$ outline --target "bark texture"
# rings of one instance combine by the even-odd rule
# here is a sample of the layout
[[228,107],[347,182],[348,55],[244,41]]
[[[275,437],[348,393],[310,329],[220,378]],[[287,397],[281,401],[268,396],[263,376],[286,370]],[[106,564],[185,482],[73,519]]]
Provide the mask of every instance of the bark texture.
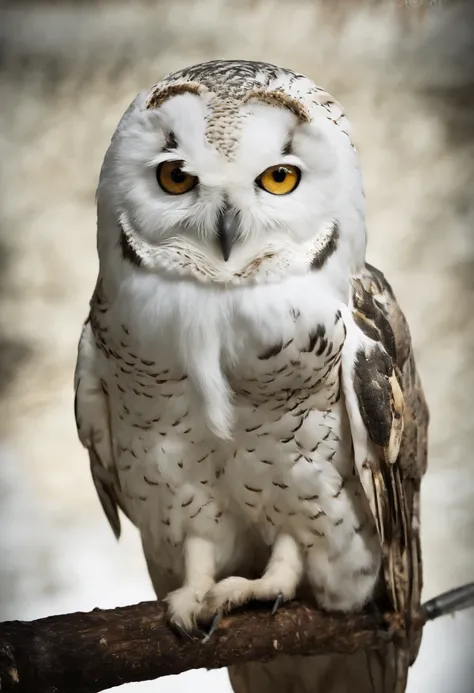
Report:
[[95,693],[124,683],[148,680],[201,667],[216,668],[248,662],[268,661],[284,651],[286,655],[310,655],[332,653],[352,653],[361,649],[379,649],[405,634],[391,614],[369,613],[345,616],[320,612],[307,604],[294,602],[282,608],[273,616],[265,606],[236,613],[222,620],[209,642],[201,643],[201,636],[187,638],[172,631],[167,624],[165,607],[157,602],[146,602],[137,605],[108,610],[95,609],[91,612],[60,615],[29,622],[13,621],[0,624],[0,690],[4,693]]

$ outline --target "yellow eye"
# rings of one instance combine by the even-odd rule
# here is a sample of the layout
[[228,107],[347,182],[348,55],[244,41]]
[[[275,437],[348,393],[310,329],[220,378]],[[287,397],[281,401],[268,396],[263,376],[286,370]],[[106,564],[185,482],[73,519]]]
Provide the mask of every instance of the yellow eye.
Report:
[[178,195],[188,192],[196,186],[198,182],[198,178],[187,173],[182,170],[183,161],[165,161],[158,166],[156,174],[158,183],[163,190],[169,194]]
[[299,183],[301,178],[301,171],[297,167],[290,165],[277,165],[267,168],[256,180],[257,185],[266,191],[274,195],[284,195],[290,193],[295,190]]

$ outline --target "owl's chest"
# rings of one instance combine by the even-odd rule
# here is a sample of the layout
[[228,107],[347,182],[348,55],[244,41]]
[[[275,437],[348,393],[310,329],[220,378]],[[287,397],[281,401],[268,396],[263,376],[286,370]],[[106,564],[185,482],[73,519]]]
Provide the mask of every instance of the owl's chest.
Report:
[[284,420],[284,431],[296,415],[307,416],[311,410],[327,410],[338,400],[340,360],[346,333],[339,302],[314,284],[314,277],[293,277],[281,286],[266,285],[240,291],[218,291],[189,284],[167,286],[160,278],[140,296],[129,287],[121,292],[120,300],[109,301],[105,288],[98,294],[92,318],[95,337],[104,357],[104,381],[110,395],[111,411],[116,430],[121,434],[125,430],[142,443],[146,451],[150,446],[150,440],[173,439],[175,451],[181,449],[188,439],[195,445],[213,438],[236,438],[262,418],[265,426]]
[[317,302],[310,296],[304,280],[289,284],[283,297],[272,287],[264,287],[247,296],[238,294],[208,295],[207,313],[202,314],[199,303],[195,311],[180,312],[179,305],[174,306],[172,293],[169,305],[177,310],[171,314],[162,312],[146,322],[135,304],[101,301],[93,317],[94,334],[103,356],[104,384],[108,391],[116,439],[124,435],[137,441],[140,449],[132,451],[132,456],[143,457],[149,448],[164,447],[165,439],[173,441],[173,456],[186,455],[189,443],[198,451],[202,442],[212,440],[216,434],[215,420],[225,411],[230,436],[217,434],[217,438],[238,438],[259,426],[268,427],[278,422],[283,440],[291,434],[296,419],[303,429],[310,412],[328,410],[338,401],[340,389],[339,375],[341,358],[346,332],[338,301]]
[[346,330],[340,311],[336,309],[327,313],[319,319],[302,315],[299,310],[290,309],[279,330],[256,338],[251,333],[246,350],[242,350],[238,358],[227,371],[227,379],[232,388],[238,410],[250,412],[262,407],[269,422],[277,420],[287,413],[294,414],[297,410],[326,409],[332,406],[339,398],[339,375],[342,352],[346,335]]

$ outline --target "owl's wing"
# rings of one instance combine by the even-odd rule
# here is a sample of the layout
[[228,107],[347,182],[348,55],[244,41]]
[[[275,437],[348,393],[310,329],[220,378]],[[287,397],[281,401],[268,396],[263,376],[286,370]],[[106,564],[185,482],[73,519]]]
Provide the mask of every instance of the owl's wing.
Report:
[[120,499],[120,490],[113,453],[110,426],[109,404],[105,386],[97,371],[97,348],[89,319],[84,324],[79,344],[75,375],[75,417],[79,439],[89,452],[90,465],[93,481],[103,509],[118,540],[120,536],[121,526],[118,507],[126,514]]
[[383,565],[386,588],[394,608],[410,631],[410,619],[419,606],[422,579],[419,528],[419,492],[421,479],[426,467],[428,412],[414,360],[408,325],[390,286],[381,272],[367,264],[362,272],[352,279],[351,314],[347,316],[347,336],[342,359],[342,384],[353,437],[355,465],[375,520],[383,551]]

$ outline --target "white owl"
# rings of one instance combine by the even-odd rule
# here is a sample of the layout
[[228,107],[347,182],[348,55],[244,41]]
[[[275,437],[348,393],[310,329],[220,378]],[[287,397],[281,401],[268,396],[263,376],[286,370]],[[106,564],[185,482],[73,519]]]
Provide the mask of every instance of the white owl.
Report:
[[76,416],[80,439],[89,451],[93,477],[102,504],[117,537],[120,533],[119,506],[138,528],[157,597],[167,599],[171,623],[187,631],[250,599],[275,601],[275,606],[306,590],[323,609],[357,610],[380,594],[405,621],[409,638],[381,655],[289,660],[235,667],[230,676],[236,691],[378,691],[403,690],[409,660],[416,655],[417,637],[410,634],[410,617],[420,601],[418,493],[426,456],[427,412],[414,364],[407,325],[383,274],[365,263],[366,235],[363,192],[357,157],[341,106],[303,75],[267,64],[238,61],[214,61],[176,72],[134,100],[117,127],[102,168],[98,192],[98,249],[101,269],[80,343],[76,373]]

